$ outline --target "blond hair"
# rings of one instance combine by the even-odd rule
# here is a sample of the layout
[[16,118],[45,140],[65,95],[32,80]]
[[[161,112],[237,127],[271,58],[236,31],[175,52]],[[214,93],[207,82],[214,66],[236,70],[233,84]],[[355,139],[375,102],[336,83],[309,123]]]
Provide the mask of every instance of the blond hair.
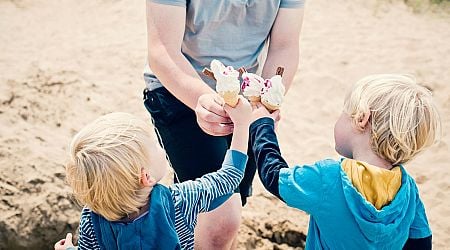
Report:
[[80,203],[87,206],[95,212],[110,220],[117,220],[129,214],[137,211],[147,203],[149,188],[142,188],[140,181],[141,169],[151,164],[151,150],[157,142],[151,125],[127,113],[112,113],[100,117],[77,133],[69,146],[70,159],[66,167],[67,181],[72,188],[76,199]]
[[417,84],[415,79],[408,75],[385,74],[367,76],[356,83],[347,97],[344,104],[344,112],[351,116],[355,125],[366,114],[370,113],[371,137],[371,146],[373,151],[379,156],[390,162],[394,165],[404,163],[410,160],[421,151],[434,143],[440,131],[440,120],[438,112],[432,98],[432,93],[426,88]]

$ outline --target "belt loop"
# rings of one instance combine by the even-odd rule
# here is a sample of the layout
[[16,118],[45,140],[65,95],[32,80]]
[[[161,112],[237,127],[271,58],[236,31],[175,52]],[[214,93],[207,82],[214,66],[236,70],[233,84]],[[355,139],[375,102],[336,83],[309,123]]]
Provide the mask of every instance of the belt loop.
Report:
[[145,88],[143,91],[143,100],[149,99],[148,98],[148,96],[147,96],[149,92],[148,88]]

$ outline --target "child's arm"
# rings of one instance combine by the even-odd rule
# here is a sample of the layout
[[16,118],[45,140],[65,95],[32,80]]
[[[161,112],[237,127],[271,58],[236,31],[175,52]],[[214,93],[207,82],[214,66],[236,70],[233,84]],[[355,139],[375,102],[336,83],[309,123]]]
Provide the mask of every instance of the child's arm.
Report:
[[247,152],[248,146],[249,130],[249,126],[251,121],[252,109],[250,104],[243,96],[239,96],[239,101],[235,108],[233,108],[227,105],[224,106],[224,109],[230,117],[233,123],[233,134],[230,149],[239,151],[245,153]]
[[414,185],[416,200],[416,213],[413,221],[410,227],[408,239],[403,248],[405,250],[427,250],[432,249],[432,233],[429,225],[424,206],[420,198],[418,189],[416,185]]
[[431,250],[432,248],[432,236],[428,236],[430,237],[416,239],[410,238],[407,241],[403,248],[403,250]]
[[254,152],[256,164],[258,169],[258,173],[262,183],[267,190],[280,199],[282,199],[279,193],[279,173],[281,168],[288,168],[288,165],[281,155],[280,149],[278,145],[278,141],[274,129],[274,120],[270,118],[261,118],[251,124],[250,131],[250,137],[252,148]]
[[194,226],[196,223],[197,213],[210,211],[224,203],[238,186],[243,177],[245,168],[247,162],[248,132],[251,114],[251,107],[247,100],[241,98],[237,106],[234,108],[227,106],[224,107],[234,124],[234,131],[230,148],[226,153],[222,168],[215,172],[207,174],[193,181],[188,181],[172,185],[171,187],[174,200],[176,206],[180,206],[185,216],[188,225]]
[[82,250],[86,249],[95,250],[99,250],[100,248],[97,240],[92,222],[91,215],[91,210],[86,207],[84,207],[81,214],[80,219],[79,234],[78,238],[77,247],[74,247],[72,241],[72,234],[67,234],[66,239],[58,241],[55,245],[55,250],[64,249],[73,249]]
[[207,174],[193,181],[187,181],[175,184],[171,186],[172,193],[176,206],[178,203],[181,207],[183,212],[187,214],[186,218],[190,217],[190,218],[194,223],[198,213],[210,211],[219,206],[227,200],[238,186],[243,177],[245,168],[247,161],[247,155],[241,152],[234,150],[228,150],[223,163],[222,168],[215,172]]
[[259,176],[265,188],[274,195],[283,200],[279,193],[279,173],[281,168],[288,168],[288,165],[281,155],[280,150],[275,132],[275,123],[274,121],[278,115],[278,111],[272,114],[271,114],[263,107],[259,107],[254,110],[253,117],[256,120],[250,126],[250,144],[254,153]]
[[271,114],[263,107],[259,105],[259,107],[255,108],[252,115],[254,121],[250,126],[250,140],[254,154],[259,176],[265,188],[288,205],[305,211],[312,214],[318,207],[323,196],[324,189],[322,184],[320,166],[318,163],[311,165],[297,166],[290,168],[281,155],[280,150],[275,132],[275,121],[279,116],[278,110]]
[[80,219],[79,233],[78,242],[78,250],[89,249],[99,250],[100,248],[98,241],[96,237],[95,230],[92,221],[91,214],[91,210],[86,207],[84,207],[81,214]]

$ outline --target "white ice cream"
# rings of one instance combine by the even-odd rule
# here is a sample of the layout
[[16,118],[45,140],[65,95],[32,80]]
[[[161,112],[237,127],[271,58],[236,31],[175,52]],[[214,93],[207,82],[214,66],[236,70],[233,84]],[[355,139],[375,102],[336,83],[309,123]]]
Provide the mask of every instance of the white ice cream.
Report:
[[246,72],[242,74],[243,81],[242,85],[243,95],[247,97],[259,97],[263,91],[265,86],[264,83],[264,79],[261,77],[255,74]]
[[264,101],[274,106],[280,107],[283,101],[284,96],[285,92],[285,88],[282,82],[282,77],[279,75],[275,75],[270,79],[266,79],[264,83],[265,87],[263,92],[261,96],[262,101]]
[[213,60],[211,63],[210,67],[212,72],[214,73],[214,77],[216,78],[216,91],[220,93],[220,92],[235,91],[239,92],[240,90],[239,72],[236,70],[231,66],[226,67],[218,60]]

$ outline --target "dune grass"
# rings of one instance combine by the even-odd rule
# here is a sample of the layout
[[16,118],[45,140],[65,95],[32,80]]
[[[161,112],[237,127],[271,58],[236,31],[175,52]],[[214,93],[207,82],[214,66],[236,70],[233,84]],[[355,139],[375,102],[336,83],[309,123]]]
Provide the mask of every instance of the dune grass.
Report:
[[450,0],[403,0],[406,4],[412,8],[414,12],[425,12],[429,11],[436,12],[443,12],[450,13]]

